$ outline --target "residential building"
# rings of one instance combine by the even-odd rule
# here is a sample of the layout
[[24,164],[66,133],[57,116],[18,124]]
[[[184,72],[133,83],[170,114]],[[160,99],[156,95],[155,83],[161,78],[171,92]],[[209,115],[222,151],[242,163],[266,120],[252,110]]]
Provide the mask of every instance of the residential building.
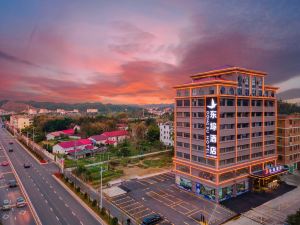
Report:
[[117,144],[123,141],[129,137],[129,135],[128,131],[124,130],[116,130],[118,131],[104,132],[102,135],[107,137],[107,144],[112,144],[112,142],[116,142],[116,144]]
[[300,169],[300,114],[294,114],[292,115],[279,115],[277,125],[277,141],[278,159],[278,163],[283,165],[288,166],[290,172],[293,173],[295,169]]
[[164,123],[160,123],[159,125],[160,131],[160,140],[164,145],[168,146],[172,146],[174,145],[173,136],[173,126],[172,122],[168,122]]
[[122,124],[124,123],[120,124],[122,123],[118,124],[117,125],[118,130],[126,130],[127,131],[129,127],[128,126],[127,124]]
[[28,110],[28,114],[31,115],[36,115],[38,113],[37,109],[31,108],[29,109]]
[[31,117],[30,117],[26,115],[14,115],[10,116],[10,125],[14,128],[20,130],[21,130],[31,125],[32,125],[32,121]]
[[87,113],[98,113],[98,109],[87,109]]
[[193,75],[191,83],[176,86],[175,109],[175,142],[174,171],[176,175],[176,184],[183,188],[217,202],[242,194],[250,189],[257,190],[264,188],[272,188],[276,182],[271,175],[283,173],[285,169],[277,166],[276,137],[277,102],[275,96],[278,88],[265,84],[266,73],[237,67],[228,67],[222,69],[210,71]]
[[76,140],[61,142],[53,146],[53,153],[58,154],[68,154],[76,152],[76,153],[85,150],[91,150],[92,143],[91,140],[87,139],[78,139],[80,140]]
[[75,133],[74,129],[66,129],[68,130],[64,130],[52,132],[47,134],[46,137],[47,140],[51,140],[58,139],[62,137],[66,137],[73,136]]
[[100,145],[105,145],[107,140],[107,137],[106,136],[101,134],[102,135],[95,135],[88,138],[90,140],[95,144]]
[[89,139],[95,144],[109,145],[113,145],[115,146],[121,142],[128,138],[129,134],[128,131],[124,130],[116,130],[118,131],[105,132],[100,135],[95,135],[90,137]]

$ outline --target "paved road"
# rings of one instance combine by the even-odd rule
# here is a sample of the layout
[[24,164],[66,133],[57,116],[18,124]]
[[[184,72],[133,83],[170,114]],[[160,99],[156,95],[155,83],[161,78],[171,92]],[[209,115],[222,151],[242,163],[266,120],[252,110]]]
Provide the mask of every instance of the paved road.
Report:
[[[52,163],[43,166],[30,156],[28,152],[24,150],[18,142],[14,140],[8,132],[4,129],[0,129],[0,143],[2,143],[6,151],[7,151],[10,141],[13,141],[14,151],[13,153],[8,153],[10,160],[15,168],[41,221],[43,225],[83,225],[102,224],[95,218],[66,191],[52,176],[53,173],[59,169]],[[24,169],[22,165],[26,162],[32,165],[30,169]]]
[[[16,178],[13,173],[10,165],[7,166],[0,166],[0,175],[2,174],[1,178],[0,179],[0,198],[1,206],[4,199],[9,200],[12,208],[8,211],[1,211],[0,214],[0,222],[1,220],[4,225],[32,225],[36,224],[34,220],[33,216],[28,206],[26,206],[22,208],[16,208],[15,203],[16,205],[16,198],[21,197],[25,198],[22,194],[22,193],[19,187],[11,188],[8,187],[8,181],[13,179],[16,180]],[[5,161],[8,161],[8,159],[0,144],[0,164]]]

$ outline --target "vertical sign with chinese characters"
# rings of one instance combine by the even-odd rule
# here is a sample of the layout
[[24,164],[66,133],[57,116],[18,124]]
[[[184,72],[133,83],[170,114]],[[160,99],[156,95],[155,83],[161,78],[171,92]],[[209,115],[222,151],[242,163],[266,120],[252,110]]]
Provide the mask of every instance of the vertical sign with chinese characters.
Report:
[[205,139],[206,145],[206,156],[209,157],[216,158],[217,156],[217,98],[213,97],[209,97],[207,98],[206,99],[206,117],[205,115],[206,122],[206,126],[205,130],[206,134],[206,141]]

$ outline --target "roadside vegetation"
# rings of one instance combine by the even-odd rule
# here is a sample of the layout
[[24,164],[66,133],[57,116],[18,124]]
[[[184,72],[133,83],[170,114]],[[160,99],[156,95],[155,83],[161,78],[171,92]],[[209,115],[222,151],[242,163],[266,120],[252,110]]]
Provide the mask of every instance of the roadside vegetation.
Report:
[[296,213],[288,216],[286,221],[288,225],[299,225],[300,223],[300,208]]
[[100,184],[100,172],[101,166],[105,168],[105,170],[103,173],[103,185],[104,185],[113,180],[119,179],[125,177],[128,173],[132,175],[132,172],[136,172],[134,174],[139,175],[137,174],[146,175],[150,173],[148,172],[155,171],[159,171],[163,169],[170,169],[172,166],[172,161],[173,151],[169,152],[161,153],[157,155],[146,157],[136,158],[132,158],[126,157],[124,158],[114,159],[105,164],[87,167],[83,164],[79,164],[73,171],[74,174],[87,183],[91,185],[95,188],[98,188]]

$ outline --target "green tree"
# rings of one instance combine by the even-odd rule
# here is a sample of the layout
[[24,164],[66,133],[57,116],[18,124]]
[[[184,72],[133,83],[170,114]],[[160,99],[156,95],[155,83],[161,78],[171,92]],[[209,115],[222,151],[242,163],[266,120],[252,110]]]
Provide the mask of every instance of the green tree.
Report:
[[150,126],[149,126],[147,134],[147,137],[148,141],[153,142],[159,140],[160,134],[160,130],[158,126],[156,125],[152,125]]
[[147,128],[143,122],[141,122],[139,123],[134,125],[132,129],[133,132],[135,137],[138,141],[140,140],[144,140]]
[[300,223],[300,208],[296,213],[288,216],[286,222],[290,225],[299,225]]

